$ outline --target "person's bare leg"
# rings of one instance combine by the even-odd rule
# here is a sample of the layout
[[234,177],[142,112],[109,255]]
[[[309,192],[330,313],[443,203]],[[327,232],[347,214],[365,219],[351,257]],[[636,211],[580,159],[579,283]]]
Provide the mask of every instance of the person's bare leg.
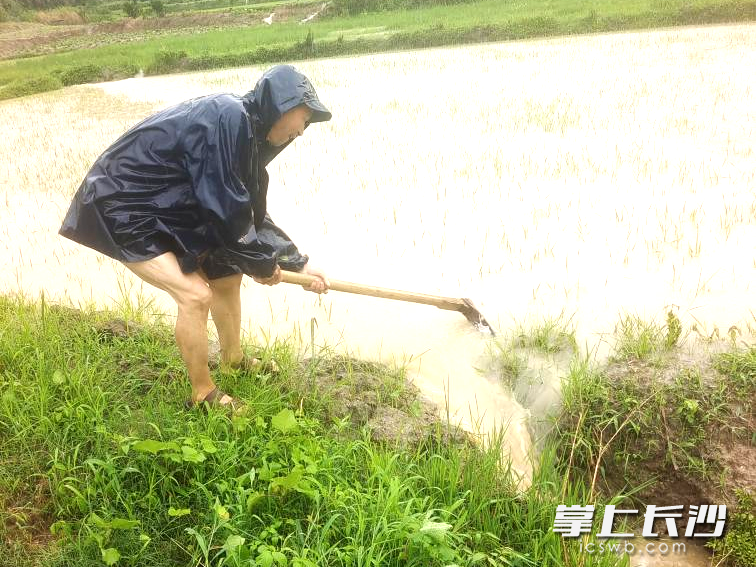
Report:
[[[210,280],[201,269],[197,272],[208,284],[213,294],[210,310],[218,333],[221,353],[221,366],[229,368],[236,368],[245,358],[241,345],[241,304],[240,289],[243,276],[239,274]],[[242,366],[248,368],[247,364],[265,371],[276,373],[280,371],[275,359],[265,363],[257,358],[249,358]]]
[[[217,330],[220,344],[221,364],[232,366],[239,363],[243,357],[241,345],[241,304],[240,289],[243,275],[239,274],[229,276],[207,281],[212,292],[212,300],[210,306],[210,311]],[[205,276],[200,269],[200,276]]]
[[[178,314],[175,330],[176,341],[187,369],[192,388],[192,399],[196,402],[204,399],[216,386],[210,376],[208,364],[207,318],[212,299],[212,291],[198,273],[183,274],[179,266],[176,258],[172,251],[150,260],[133,263],[124,263],[124,265],[145,281],[169,293],[178,305]],[[220,403],[227,403],[231,396],[224,396]]]
[[188,371],[189,379],[192,385],[192,398],[195,402],[203,399],[216,387],[210,376],[208,365],[208,352],[207,321],[210,299],[207,295],[199,294],[193,297],[187,297],[177,300],[178,312],[175,329],[176,341]]

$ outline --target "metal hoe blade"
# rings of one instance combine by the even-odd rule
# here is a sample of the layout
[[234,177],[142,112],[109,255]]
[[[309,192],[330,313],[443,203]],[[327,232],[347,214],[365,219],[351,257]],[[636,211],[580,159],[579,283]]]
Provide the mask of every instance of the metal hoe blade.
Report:
[[493,338],[496,334],[493,328],[486,320],[480,311],[475,306],[469,298],[462,298],[464,305],[459,310],[468,320],[480,330],[489,332]]

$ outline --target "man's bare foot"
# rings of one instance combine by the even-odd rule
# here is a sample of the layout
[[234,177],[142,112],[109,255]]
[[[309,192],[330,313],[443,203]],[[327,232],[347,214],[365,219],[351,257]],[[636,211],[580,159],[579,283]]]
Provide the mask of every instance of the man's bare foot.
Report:
[[265,373],[276,374],[280,372],[280,368],[274,360],[264,361],[261,359],[254,357],[250,357],[245,354],[239,361],[229,363],[221,361],[220,364],[216,363],[216,367],[223,371],[242,371],[261,372]]
[[221,406],[229,409],[233,415],[239,415],[247,412],[247,406],[219,389],[220,388],[216,387],[201,399],[188,400],[185,405],[189,409],[198,406],[205,407],[205,402],[212,406]]

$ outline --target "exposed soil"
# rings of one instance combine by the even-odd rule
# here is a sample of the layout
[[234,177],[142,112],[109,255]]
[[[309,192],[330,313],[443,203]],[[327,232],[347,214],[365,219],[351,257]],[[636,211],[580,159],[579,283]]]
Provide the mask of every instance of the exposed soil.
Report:
[[[373,440],[407,448],[416,447],[430,437],[435,437],[445,443],[474,443],[471,437],[461,429],[443,423],[435,406],[423,398],[416,387],[408,383],[395,371],[385,365],[339,356],[323,359],[302,361],[291,379],[291,387],[302,396],[324,401],[326,421],[350,419],[348,431],[356,434],[365,425]],[[154,360],[129,357],[118,362],[121,371],[138,376],[148,390],[154,381],[161,378],[174,379],[173,369],[157,367]],[[131,337],[148,331],[144,325],[121,319],[107,319],[93,324],[91,328],[103,342]],[[73,320],[82,320],[83,314],[77,309],[54,305],[49,308]],[[218,342],[210,341],[209,354],[211,368],[217,366],[220,353]]]
[[[9,59],[76,49],[90,48],[113,43],[122,43],[144,39],[146,35],[195,32],[227,28],[265,25],[262,20],[269,15],[271,10],[267,9],[234,10],[226,12],[199,12],[171,15],[159,18],[125,18],[116,22],[51,25],[28,22],[10,22],[0,23],[0,59]],[[322,6],[322,1],[275,7],[274,24],[291,20],[301,20],[316,11]]]
[[49,530],[54,520],[50,508],[50,489],[48,479],[40,476],[35,479],[28,479],[26,484],[12,494],[7,494],[0,496],[0,517],[4,520],[0,532],[4,540],[8,542],[17,542],[21,544],[31,553],[50,544],[56,538]]
[[77,323],[85,322],[87,327],[91,330],[97,333],[101,341],[105,342],[114,338],[125,338],[130,336],[134,336],[146,330],[145,326],[133,321],[128,321],[118,318],[113,319],[107,318],[100,320],[97,319],[98,315],[107,315],[104,311],[95,311],[92,316],[88,316],[78,309],[61,305],[54,304],[47,307],[48,311],[60,317],[72,322]]
[[[654,476],[658,478],[653,487],[639,494],[638,498],[647,503],[696,505],[701,504],[726,504],[734,507],[737,502],[736,489],[756,494],[756,447],[751,442],[750,435],[756,428],[756,391],[752,391],[748,400],[729,400],[730,408],[739,418],[727,426],[715,421],[706,428],[706,446],[691,448],[697,451],[711,471],[708,480],[685,471],[682,466],[665,458],[666,444],[679,441],[674,430],[668,428],[674,408],[663,411],[659,418],[667,431],[667,439],[663,440],[658,458],[645,461],[642,470],[638,471],[638,483]],[[613,381],[631,380],[645,389],[658,382],[670,384],[683,372],[696,372],[706,387],[714,385],[719,373],[712,363],[712,355],[729,350],[727,342],[707,344],[707,349],[694,352],[672,351],[656,364],[635,360],[610,363],[605,369],[605,376]],[[625,480],[621,473],[607,468],[608,480],[613,490],[622,490]]]
[[712,385],[719,373],[711,364],[711,356],[731,350],[731,343],[722,340],[708,342],[705,349],[684,351],[680,349],[676,349],[658,356],[657,360],[642,360],[632,359],[608,364],[604,371],[607,377],[615,380],[625,377],[632,378],[642,384],[648,384],[659,381],[670,385],[680,373],[687,370],[693,370],[699,373],[703,381],[708,384]]
[[39,52],[44,52],[47,47],[61,40],[87,33],[89,26],[85,25],[50,25],[27,22],[2,22],[0,26],[0,58],[7,59]]
[[[686,448],[688,453],[704,462],[708,474],[685,468],[684,458],[672,456],[672,444],[686,443],[685,432],[678,431],[679,421],[675,422],[674,407],[662,408],[657,423],[661,428],[640,437],[631,453],[645,454],[655,441],[659,448],[649,457],[633,465],[633,479],[629,478],[623,466],[615,463],[611,455],[604,456],[605,493],[613,495],[633,489],[650,480],[654,481],[651,486],[633,496],[644,505],[654,504],[659,506],[684,505],[687,511],[690,506],[727,504],[729,518],[737,508],[739,489],[751,494],[756,494],[756,446],[752,445],[751,435],[756,429],[756,391],[751,391],[748,399],[727,400],[731,417],[722,421],[712,420],[705,427],[705,441]],[[660,385],[672,385],[684,372],[699,376],[704,388],[715,388],[721,377],[712,360],[713,355],[731,350],[731,344],[722,341],[716,343],[710,342],[703,348],[685,352],[676,349],[653,362],[636,360],[612,361],[604,369],[605,377],[622,387],[627,381],[638,385],[640,392],[650,392]],[[691,565],[708,564],[712,551],[704,546],[709,540],[692,538],[685,540],[698,549],[689,558]],[[635,556],[630,563],[634,565],[657,565],[646,557],[647,564]],[[663,520],[657,520],[656,529],[664,530]],[[697,392],[691,392],[691,399],[697,399]],[[640,531],[640,523],[635,530]]]
[[325,401],[327,420],[349,419],[350,425],[348,431],[356,434],[365,425],[373,440],[407,448],[416,447],[430,437],[440,438],[444,443],[473,443],[471,437],[461,429],[443,423],[438,416],[437,408],[421,396],[417,388],[406,382],[394,371],[383,365],[340,356],[314,361],[308,359],[301,362],[295,387],[310,396],[314,394]]
[[[756,447],[740,441],[724,444],[720,444],[717,448],[718,452],[717,455],[721,463],[728,472],[728,480],[732,487],[750,491],[752,492],[756,491]],[[756,423],[752,422],[750,429],[752,431],[756,431]]]

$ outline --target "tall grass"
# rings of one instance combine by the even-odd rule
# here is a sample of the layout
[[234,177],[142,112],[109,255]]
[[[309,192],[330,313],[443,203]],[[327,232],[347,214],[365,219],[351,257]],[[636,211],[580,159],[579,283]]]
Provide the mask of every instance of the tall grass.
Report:
[[[291,388],[293,373],[301,370],[289,345],[269,345],[284,369],[281,377],[224,374],[221,385],[254,407],[254,415],[230,419],[223,411],[186,412],[180,404],[189,393],[170,327],[160,323],[134,325],[129,334],[104,335],[102,322],[140,309],[122,304],[121,313],[81,312],[15,296],[0,298],[0,529],[0,549],[6,565],[241,565],[352,566],[417,565],[611,565],[613,557],[579,557],[577,546],[567,546],[550,530],[557,503],[581,503],[591,495],[580,485],[569,482],[552,449],[545,452],[531,489],[519,494],[506,470],[501,468],[497,442],[485,451],[470,445],[446,445],[432,431],[419,447],[403,450],[371,441],[365,431],[351,431],[349,421],[323,422],[321,401]],[[40,544],[41,535],[51,532],[53,537]]]

